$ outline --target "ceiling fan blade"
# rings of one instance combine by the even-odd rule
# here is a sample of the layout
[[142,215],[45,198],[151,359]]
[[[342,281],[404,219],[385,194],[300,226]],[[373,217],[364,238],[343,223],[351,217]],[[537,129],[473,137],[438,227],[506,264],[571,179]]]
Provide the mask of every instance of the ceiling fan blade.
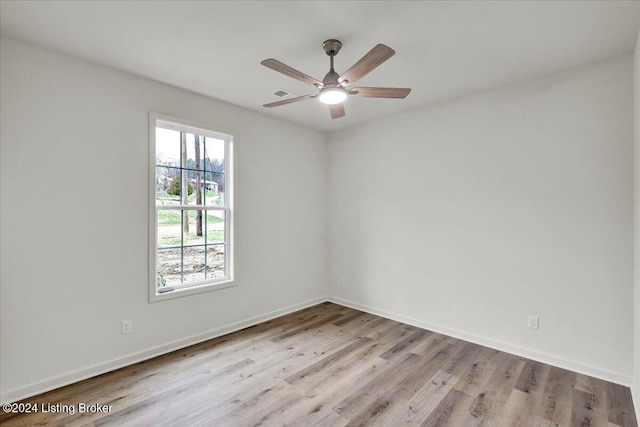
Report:
[[346,81],[350,84],[354,83],[383,63],[395,54],[395,51],[387,46],[382,44],[378,44],[350,68],[340,76],[339,81],[342,82]]
[[332,119],[340,118],[341,117],[345,116],[345,112],[344,105],[340,103],[338,104],[329,105],[331,115]]
[[300,81],[320,87],[322,86],[322,82],[299,71],[275,59],[271,58],[262,61],[261,64],[269,68]]
[[373,87],[360,87],[351,89],[350,95],[355,96],[363,97],[384,98],[405,98],[411,92],[411,88],[395,88]]
[[300,97],[291,98],[267,104],[264,104],[263,107],[267,107],[268,108],[280,106],[300,101],[314,97],[316,95],[312,95],[308,94],[309,95],[298,96]]

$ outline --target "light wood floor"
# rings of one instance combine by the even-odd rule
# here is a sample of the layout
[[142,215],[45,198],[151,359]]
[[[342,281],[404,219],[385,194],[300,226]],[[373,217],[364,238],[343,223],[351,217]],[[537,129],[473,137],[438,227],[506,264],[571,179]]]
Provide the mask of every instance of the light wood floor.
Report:
[[402,426],[497,426],[512,427],[587,426],[620,427],[637,426],[628,388],[550,366],[330,303],[324,303],[265,323],[25,400],[30,402],[73,405],[77,409],[79,403],[112,405],[112,412],[104,414],[76,413],[72,416],[58,413],[19,415],[0,413],[2,426],[64,425],[129,426]]

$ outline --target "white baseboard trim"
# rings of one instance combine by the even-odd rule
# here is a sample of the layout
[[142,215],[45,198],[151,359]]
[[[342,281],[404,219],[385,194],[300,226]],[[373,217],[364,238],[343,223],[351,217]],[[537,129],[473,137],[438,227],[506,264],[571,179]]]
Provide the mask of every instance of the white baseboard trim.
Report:
[[614,372],[586,365],[549,354],[515,346],[499,341],[432,323],[409,317],[335,297],[329,297],[328,301],[379,316],[449,336],[522,357],[550,365],[622,385],[631,387],[632,381],[631,377]]
[[271,319],[275,318],[315,305],[328,301],[327,297],[319,297],[314,299],[276,310],[238,322],[233,323],[208,331],[124,356],[65,373],[48,379],[6,392],[0,396],[1,403],[11,403],[80,381],[133,364],[146,360],[202,342],[246,328]]

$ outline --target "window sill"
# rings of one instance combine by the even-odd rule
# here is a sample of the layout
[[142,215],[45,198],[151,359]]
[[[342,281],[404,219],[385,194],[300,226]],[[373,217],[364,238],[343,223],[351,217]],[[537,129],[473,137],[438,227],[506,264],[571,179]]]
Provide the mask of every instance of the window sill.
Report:
[[186,288],[180,288],[167,292],[157,293],[154,288],[153,294],[149,294],[149,302],[152,303],[165,300],[183,297],[212,291],[224,289],[237,286],[237,282],[236,283],[233,279],[221,282],[207,283]]

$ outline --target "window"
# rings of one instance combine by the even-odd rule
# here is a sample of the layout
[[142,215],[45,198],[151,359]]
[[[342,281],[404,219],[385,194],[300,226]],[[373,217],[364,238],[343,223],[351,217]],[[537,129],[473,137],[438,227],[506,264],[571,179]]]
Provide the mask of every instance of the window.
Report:
[[151,114],[150,121],[150,151],[151,155],[150,198],[150,302],[233,286],[232,206],[232,136],[181,121]]

